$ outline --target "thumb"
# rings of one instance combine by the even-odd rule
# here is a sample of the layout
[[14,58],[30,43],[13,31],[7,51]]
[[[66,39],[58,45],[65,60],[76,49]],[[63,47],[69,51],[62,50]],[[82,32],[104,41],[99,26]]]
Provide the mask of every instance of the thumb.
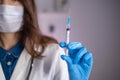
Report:
[[66,42],[60,42],[59,44],[61,48],[65,48],[67,46]]
[[61,58],[66,61],[67,64],[69,69],[72,69],[73,68],[72,61],[70,57],[65,55],[61,55]]

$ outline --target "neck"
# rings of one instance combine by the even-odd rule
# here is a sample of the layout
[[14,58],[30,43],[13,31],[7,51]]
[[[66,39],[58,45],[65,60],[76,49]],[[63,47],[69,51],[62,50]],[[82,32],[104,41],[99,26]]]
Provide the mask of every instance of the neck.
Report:
[[18,43],[18,42],[20,39],[20,34],[18,33],[0,33],[1,43],[2,47],[7,50],[8,50]]

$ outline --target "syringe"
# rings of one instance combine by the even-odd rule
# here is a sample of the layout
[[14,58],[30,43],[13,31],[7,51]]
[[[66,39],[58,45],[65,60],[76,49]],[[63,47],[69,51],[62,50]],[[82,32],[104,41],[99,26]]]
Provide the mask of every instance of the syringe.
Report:
[[[71,27],[70,29],[71,19],[69,15],[68,17],[66,29],[66,44],[69,44],[70,40],[70,33]],[[68,55],[68,49],[66,49],[66,55]]]

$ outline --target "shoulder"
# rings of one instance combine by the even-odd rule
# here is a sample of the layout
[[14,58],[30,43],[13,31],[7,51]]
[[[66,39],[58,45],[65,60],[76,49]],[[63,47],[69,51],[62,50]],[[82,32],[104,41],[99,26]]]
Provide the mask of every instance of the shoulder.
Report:
[[43,53],[43,56],[45,56],[41,59],[35,59],[34,62],[34,64],[38,67],[35,69],[40,68],[46,71],[47,69],[49,74],[49,71],[54,71],[54,70],[56,67],[57,63],[61,61],[60,55],[63,54],[64,54],[64,50],[61,48],[60,48],[58,44],[54,43],[51,43],[47,45]]
[[[36,59],[38,63],[40,61],[40,62],[42,61],[42,62],[48,62],[51,63],[51,64],[54,63],[55,64],[58,60],[62,59],[60,58],[61,55],[65,54],[65,52],[64,49],[59,46],[59,44],[56,44],[56,43],[50,43],[46,47],[43,53],[42,56],[45,56],[42,59]],[[55,63],[54,62],[55,62]]]
[[[41,59],[37,59],[38,61],[41,60],[39,61],[47,60],[51,60],[49,61],[53,60],[53,61],[58,59],[60,56],[60,55],[65,54],[64,49],[60,47],[58,43],[48,43],[45,48],[43,54],[42,52],[42,56],[45,56]],[[42,50],[42,46],[39,46],[39,48],[35,48],[36,50],[36,51],[40,52]]]
[[43,42],[42,46],[44,46],[43,56],[46,55],[44,56],[51,55],[53,52],[54,55],[61,51],[63,51],[62,47],[61,49],[58,42],[58,41],[52,37],[46,36],[44,35],[42,39],[42,44]]
[[64,54],[64,50],[58,45],[60,44],[55,43],[51,43],[47,45],[43,54],[43,55],[47,56],[52,55],[53,56],[57,56],[55,57],[62,55],[60,54]]

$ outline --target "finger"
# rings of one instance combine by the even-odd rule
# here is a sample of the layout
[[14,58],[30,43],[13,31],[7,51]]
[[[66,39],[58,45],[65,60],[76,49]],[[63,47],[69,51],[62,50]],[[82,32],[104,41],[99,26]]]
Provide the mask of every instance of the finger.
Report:
[[74,60],[73,59],[74,64],[80,63],[79,62],[83,56],[87,51],[87,49],[83,47],[77,52],[77,54]]
[[83,56],[83,62],[87,64],[88,66],[92,66],[93,64],[93,58],[92,53],[88,52]]
[[89,77],[90,75],[93,64],[93,60],[92,53],[88,52],[86,53],[85,53],[82,59],[80,64],[84,70],[89,74],[87,75],[85,75]]
[[67,46],[66,42],[60,42],[59,44],[61,48],[65,48]]
[[70,42],[67,47],[69,49],[78,49],[82,47],[82,44],[79,42]]
[[66,61],[67,64],[69,69],[72,69],[72,61],[70,57],[63,55],[61,55],[61,58]]
[[79,42],[70,42],[67,47],[68,48],[70,57],[73,57],[71,58],[75,57],[76,53],[78,52],[81,47],[82,49],[82,44]]

